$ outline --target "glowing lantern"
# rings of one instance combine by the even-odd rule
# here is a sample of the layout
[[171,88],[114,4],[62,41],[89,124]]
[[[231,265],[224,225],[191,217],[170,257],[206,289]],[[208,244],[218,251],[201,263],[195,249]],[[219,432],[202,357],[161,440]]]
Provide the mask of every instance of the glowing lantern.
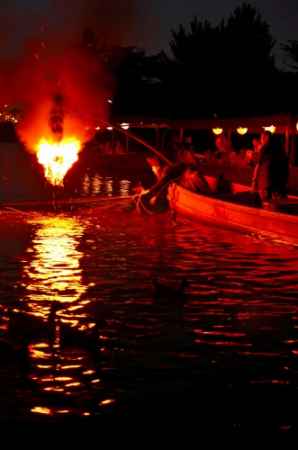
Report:
[[296,129],[298,133],[298,121],[296,124]]
[[64,139],[60,142],[55,142],[49,141],[42,137],[37,146],[37,156],[39,163],[44,166],[45,176],[50,183],[62,186],[64,177],[70,168],[78,159],[78,155],[81,148],[81,144],[80,141],[74,138],[68,138]]
[[125,122],[121,123],[121,125],[120,125],[122,129],[127,130],[131,127],[130,126],[128,123],[123,123]]
[[276,130],[276,126],[272,125],[270,126],[265,126],[262,128],[266,131],[271,132],[269,133],[274,134]]
[[108,126],[106,129],[110,131],[114,130],[113,129],[113,127],[112,126]]
[[216,136],[217,134],[217,136],[222,134],[223,133],[223,129],[221,128],[213,128],[212,131]]
[[241,135],[245,135],[248,131],[248,128],[244,127],[238,127],[237,129],[237,133]]

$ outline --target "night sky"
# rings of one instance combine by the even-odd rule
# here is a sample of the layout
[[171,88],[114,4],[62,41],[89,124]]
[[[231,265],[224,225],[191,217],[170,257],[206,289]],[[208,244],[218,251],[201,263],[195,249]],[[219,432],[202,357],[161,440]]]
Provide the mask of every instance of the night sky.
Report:
[[[191,18],[196,15],[205,19],[206,18],[212,22],[216,22],[226,17],[242,2],[238,0],[208,0],[204,1],[196,0],[151,0],[143,2],[146,6],[142,15],[149,24],[150,19],[146,19],[146,15],[151,18],[152,23],[155,17],[157,27],[155,33],[153,34],[151,44],[152,48],[166,48],[170,39],[170,30],[177,27],[179,23],[188,24]],[[253,2],[247,2],[256,6],[261,13],[263,17],[272,27],[272,33],[276,40],[280,42],[284,42],[288,39],[298,39],[298,5],[297,0],[260,0]],[[147,40],[146,45],[150,47],[150,40]],[[146,29],[147,32],[150,25]]]
[[[236,0],[211,0],[205,1],[191,0],[70,0],[1,0],[0,7],[0,16],[2,20],[0,30],[1,53],[9,53],[21,50],[24,40],[28,37],[39,36],[43,33],[49,37],[57,31],[64,31],[66,35],[81,27],[81,22],[89,22],[98,29],[104,29],[106,36],[114,35],[116,40],[123,44],[135,44],[150,51],[167,50],[169,41],[171,37],[170,30],[177,27],[180,23],[187,24],[195,15],[216,22],[223,17],[227,17],[240,2]],[[259,0],[254,3],[267,21],[272,27],[272,34],[278,40],[278,45],[288,39],[298,39],[298,9],[297,0]],[[103,4],[101,14],[99,4]]]

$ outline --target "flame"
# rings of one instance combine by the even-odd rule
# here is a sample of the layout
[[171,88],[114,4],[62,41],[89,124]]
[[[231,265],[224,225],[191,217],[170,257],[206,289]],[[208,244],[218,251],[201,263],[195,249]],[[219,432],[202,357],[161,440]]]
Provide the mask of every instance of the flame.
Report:
[[81,148],[81,142],[75,138],[66,138],[59,142],[55,142],[42,138],[37,145],[37,156],[39,163],[44,166],[45,176],[49,182],[55,185],[63,185],[63,180],[66,174],[71,167],[78,159],[79,152]]

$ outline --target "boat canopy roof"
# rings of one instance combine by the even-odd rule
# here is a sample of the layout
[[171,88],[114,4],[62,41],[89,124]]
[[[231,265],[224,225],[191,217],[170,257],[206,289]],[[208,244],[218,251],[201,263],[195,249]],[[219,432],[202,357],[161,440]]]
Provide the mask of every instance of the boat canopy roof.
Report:
[[251,117],[245,117],[223,118],[219,117],[191,119],[173,119],[171,120],[155,118],[127,118],[115,121],[115,125],[121,126],[123,124],[127,125],[131,128],[147,128],[160,129],[164,128],[169,129],[187,129],[189,130],[208,129],[212,130],[217,128],[231,131],[241,128],[247,128],[251,132],[258,132],[268,128],[275,127],[277,133],[290,132],[292,135],[298,133],[298,115],[286,114],[274,114],[276,115],[271,115]]

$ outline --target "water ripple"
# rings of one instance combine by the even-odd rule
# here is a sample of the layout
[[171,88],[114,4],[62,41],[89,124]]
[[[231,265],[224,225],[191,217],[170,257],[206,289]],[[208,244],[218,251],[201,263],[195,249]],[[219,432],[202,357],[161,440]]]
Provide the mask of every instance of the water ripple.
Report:
[[[228,386],[247,379],[247,385],[296,386],[298,369],[298,252],[294,247],[259,240],[249,235],[233,233],[215,228],[183,222],[174,225],[169,216],[143,217],[126,210],[125,201],[108,204],[73,215],[39,215],[14,223],[19,244],[12,243],[11,228],[2,220],[0,270],[2,275],[0,285],[0,332],[1,336],[0,351],[5,359],[18,362],[0,370],[2,384],[13,378],[21,395],[16,407],[20,415],[75,415],[86,416],[104,414],[151,390],[176,389],[192,384],[191,377],[220,377]],[[153,281],[157,279],[175,288],[184,277],[189,281],[185,304],[160,303],[153,295]],[[21,373],[30,385],[30,390],[18,380]],[[8,414],[4,406],[0,414]]]

